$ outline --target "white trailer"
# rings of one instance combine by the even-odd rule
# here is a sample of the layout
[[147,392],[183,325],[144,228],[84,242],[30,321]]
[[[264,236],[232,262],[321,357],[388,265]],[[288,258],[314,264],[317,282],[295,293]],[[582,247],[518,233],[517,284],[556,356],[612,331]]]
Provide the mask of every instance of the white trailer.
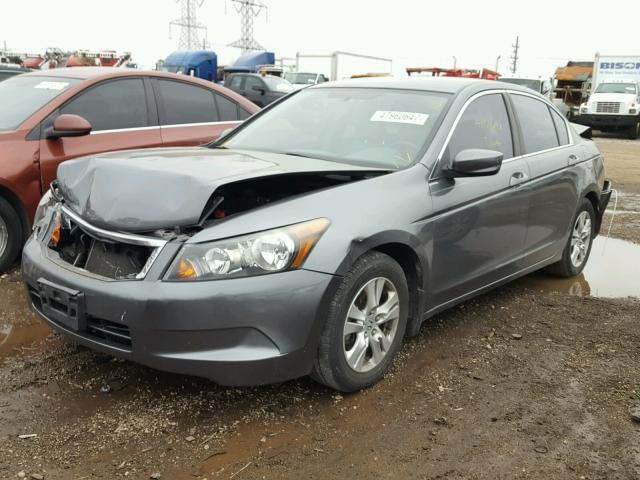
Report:
[[305,54],[298,52],[296,55],[296,72],[310,72],[322,74],[331,80],[340,80],[350,78],[354,75],[364,75],[368,74],[383,75],[391,75],[392,71],[392,60],[387,58],[378,57],[339,51],[328,54]]
[[640,55],[604,55],[596,54],[592,79],[591,94],[588,100],[580,106],[580,115],[575,118],[577,122],[605,132],[613,131],[624,133],[629,139],[636,139],[640,134]]

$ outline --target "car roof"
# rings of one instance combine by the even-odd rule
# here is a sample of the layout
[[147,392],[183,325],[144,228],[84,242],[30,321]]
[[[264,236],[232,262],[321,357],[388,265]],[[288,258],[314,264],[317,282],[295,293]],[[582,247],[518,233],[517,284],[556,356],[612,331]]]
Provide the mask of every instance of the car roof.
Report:
[[452,77],[427,77],[414,76],[410,77],[374,77],[358,79],[350,79],[325,83],[308,87],[312,89],[321,88],[353,87],[356,88],[382,88],[395,89],[418,90],[456,94],[466,89],[471,89],[475,91],[489,90],[492,89],[522,91],[522,92],[531,93],[531,89],[517,85],[503,82],[479,79]]
[[[59,68],[33,71],[26,75],[39,76],[69,78],[84,80],[93,80],[132,76],[150,76],[170,78],[176,78],[177,74],[152,70],[140,70],[131,68],[113,67],[68,67],[64,68]],[[198,81],[199,79],[185,75],[178,75],[185,80],[191,80]]]

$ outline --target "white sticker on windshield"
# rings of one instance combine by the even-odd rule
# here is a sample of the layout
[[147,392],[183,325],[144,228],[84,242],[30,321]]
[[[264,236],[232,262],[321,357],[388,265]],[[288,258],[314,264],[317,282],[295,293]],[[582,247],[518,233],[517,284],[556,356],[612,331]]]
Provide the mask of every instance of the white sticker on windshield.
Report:
[[65,89],[69,84],[68,82],[45,81],[43,81],[36,85],[34,88],[60,91]]
[[411,112],[389,111],[375,111],[370,120],[370,121],[400,123],[419,125],[424,125],[429,118],[429,114]]

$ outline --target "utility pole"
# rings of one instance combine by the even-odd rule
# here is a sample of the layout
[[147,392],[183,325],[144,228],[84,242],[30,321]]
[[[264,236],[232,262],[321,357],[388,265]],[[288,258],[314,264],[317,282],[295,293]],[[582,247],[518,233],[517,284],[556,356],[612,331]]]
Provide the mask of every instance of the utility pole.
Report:
[[232,0],[234,4],[236,11],[240,14],[242,27],[241,30],[241,38],[228,46],[240,48],[243,53],[255,50],[265,50],[263,46],[256,41],[253,36],[253,28],[254,18],[258,16],[262,10],[266,11],[268,7],[261,0]]
[[517,36],[516,39],[516,43],[512,45],[513,49],[513,53],[511,57],[512,62],[511,66],[511,70],[512,74],[515,74],[517,70],[517,62],[519,58],[518,54],[519,48],[519,36]]
[[[197,20],[196,12],[197,8],[202,6],[205,0],[175,0],[180,4],[181,12],[181,17],[171,22],[170,23],[170,38],[171,36],[171,26],[180,26],[180,37],[178,49],[183,51],[197,49],[206,45],[207,27]],[[205,38],[201,44],[199,37],[199,30],[204,30],[205,34]]]

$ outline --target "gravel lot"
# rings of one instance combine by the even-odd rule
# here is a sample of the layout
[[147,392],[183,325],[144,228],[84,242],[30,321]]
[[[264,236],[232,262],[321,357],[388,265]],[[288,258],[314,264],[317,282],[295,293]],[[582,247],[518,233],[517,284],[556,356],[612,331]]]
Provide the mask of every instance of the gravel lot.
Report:
[[76,347],[54,335],[27,310],[18,269],[0,279],[0,478],[89,479],[231,479],[367,478],[466,479],[526,478],[537,479],[628,479],[640,477],[640,424],[631,418],[634,405],[640,405],[640,299],[616,298],[640,293],[640,142],[598,137],[609,175],[620,192],[610,240],[600,239],[584,276],[568,282],[534,274],[435,317],[403,350],[387,380],[359,394],[338,395],[306,379],[279,385],[249,389],[223,388],[204,380],[166,374]]

